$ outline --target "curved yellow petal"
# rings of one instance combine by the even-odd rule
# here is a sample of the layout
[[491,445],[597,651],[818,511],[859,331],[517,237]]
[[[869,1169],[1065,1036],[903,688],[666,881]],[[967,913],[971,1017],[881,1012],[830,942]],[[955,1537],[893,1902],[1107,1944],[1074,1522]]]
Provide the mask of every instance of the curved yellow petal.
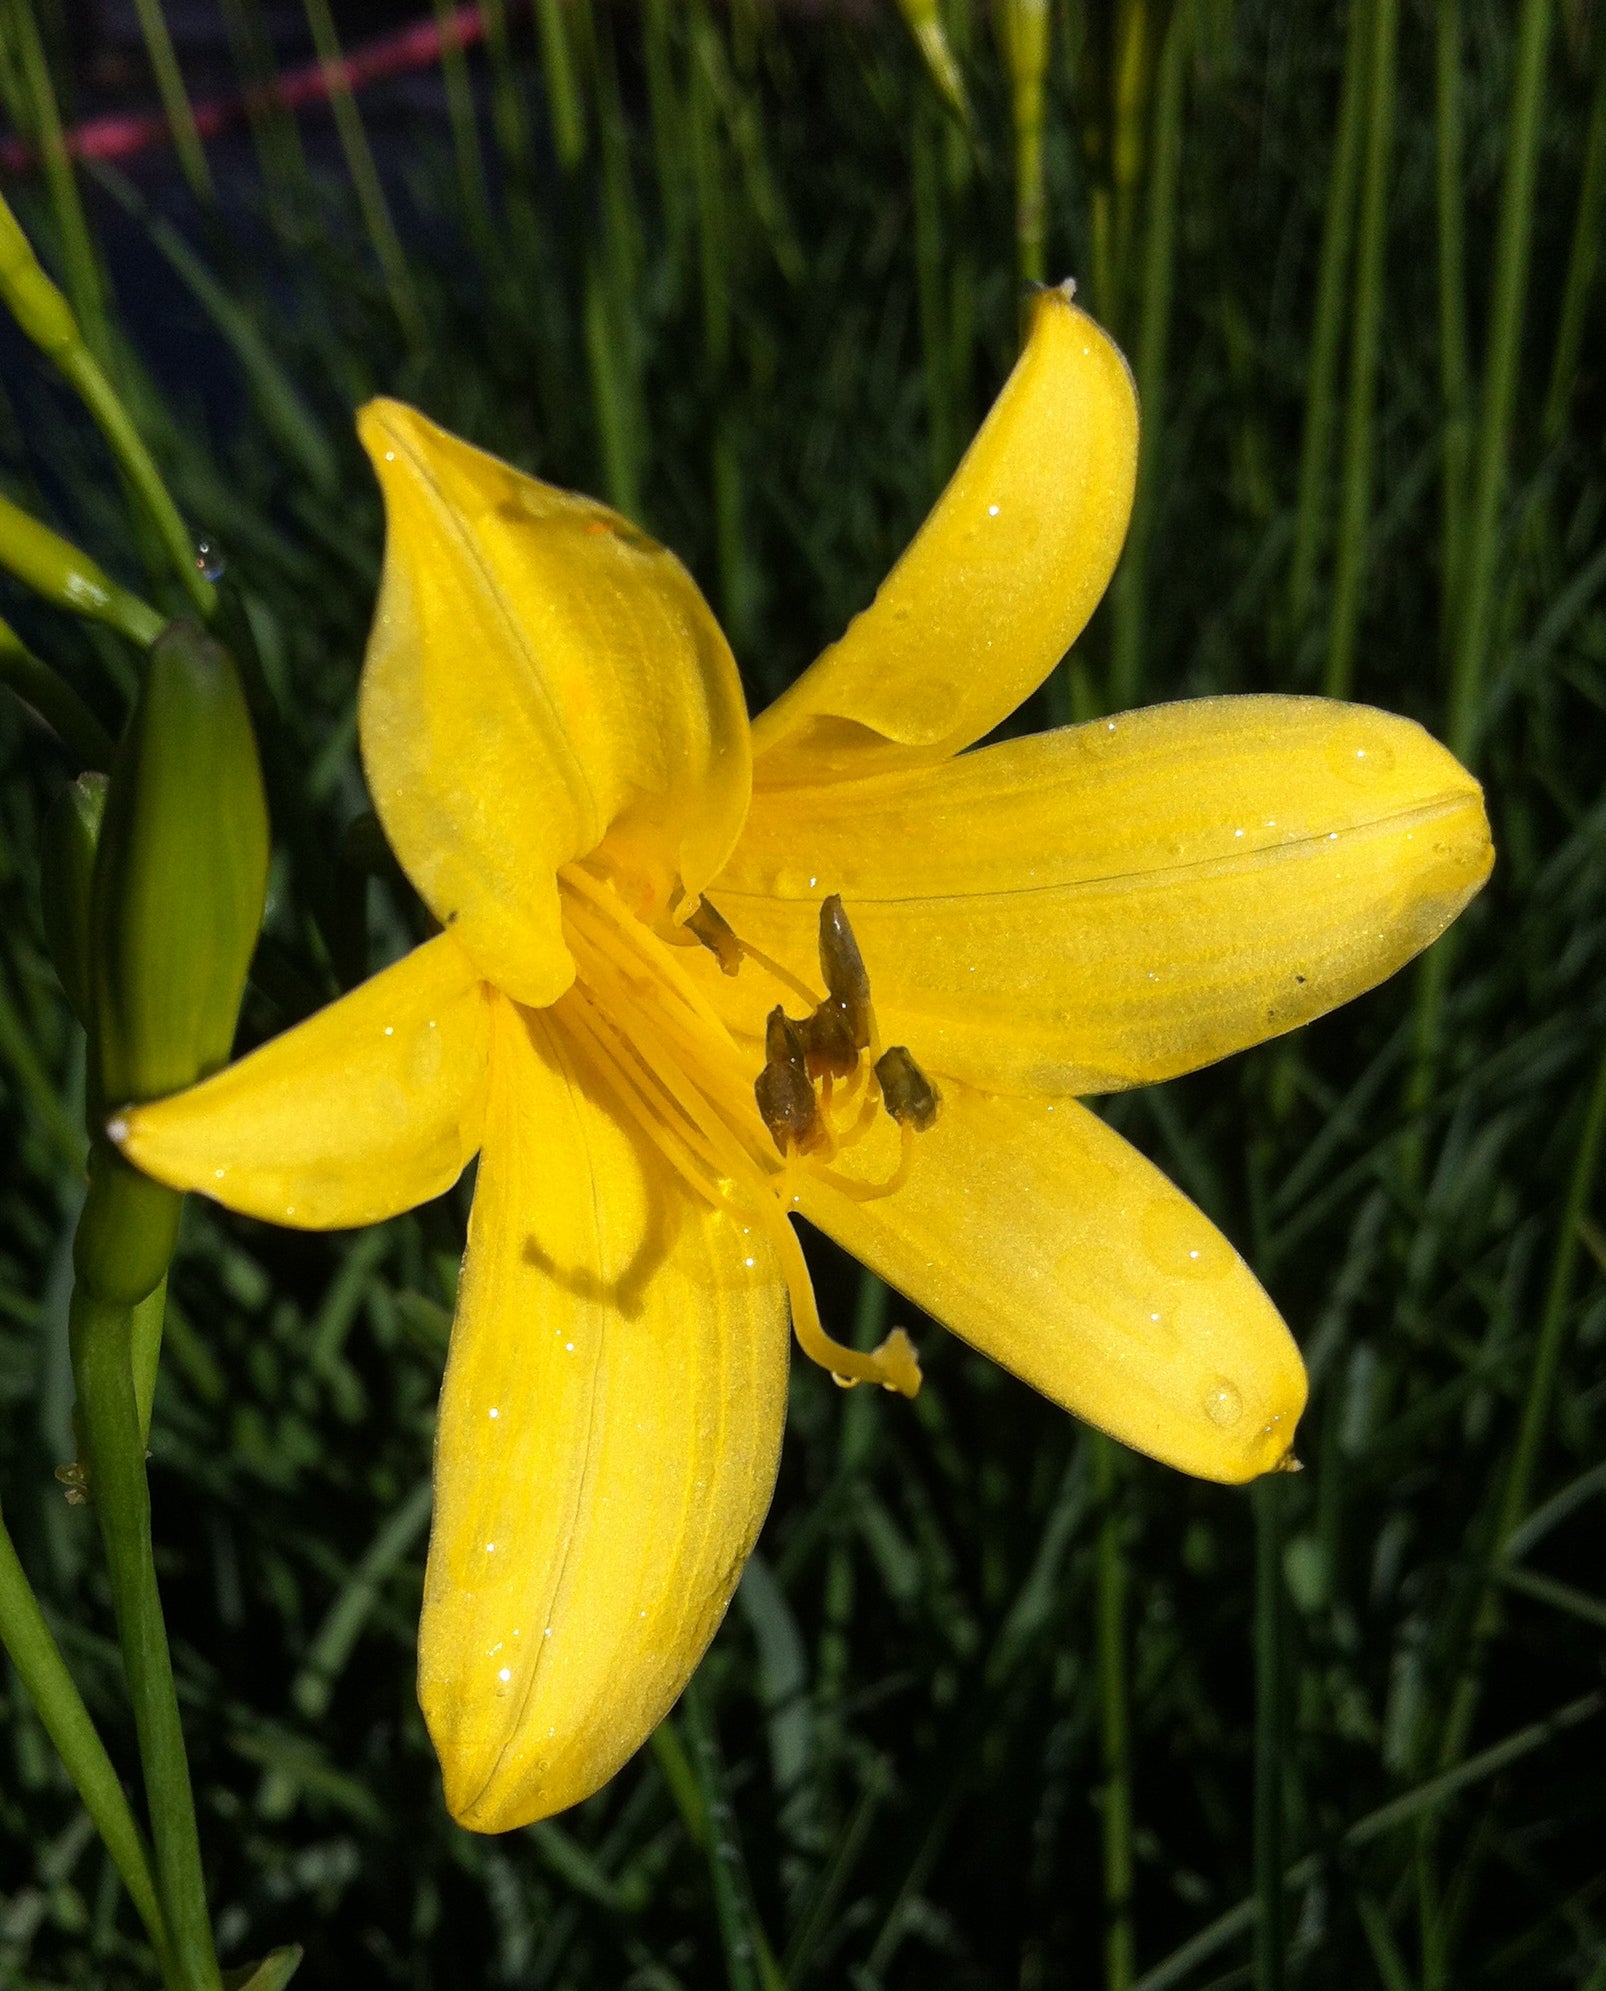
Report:
[[748,724],[737,669],[711,612],[679,560],[604,506],[547,485],[454,438],[405,405],[381,400],[362,410],[358,426],[385,493],[388,539],[381,588],[360,691],[362,760],[376,806],[401,863],[442,924],[452,926],[487,978],[523,1002],[548,1004],[569,984],[574,970],[561,938],[555,872],[560,863],[598,851],[643,914],[663,911],[679,878],[693,897],[720,866],[740,830],[750,781]]
[[[906,1042],[925,1066],[995,1090],[1087,1094],[1166,1079],[1301,1025],[1380,982],[1431,942],[1483,884],[1493,856],[1479,785],[1416,724],[1378,711],[1311,698],[1257,697],[1186,702],[990,747],[935,768],[757,795],[740,848],[710,894],[739,935],[791,964],[812,964],[820,898],[840,891],[863,951],[884,1039]],[[733,981],[709,975],[710,993],[741,1028],[756,1034],[774,988],[750,966]]]
[[437,1431],[436,1503],[420,1638],[419,1691],[454,1817],[477,1831],[508,1830],[586,1798],[629,1758],[678,1697],[721,1619],[771,1498],[785,1408],[788,1332],[784,1293],[767,1249],[729,1216],[696,1199],[651,1147],[619,1121],[562,1028],[575,994],[545,1014],[494,1003],[493,1080],[473,1216]]
[[[1284,1462],[1307,1394],[1301,1357],[1274,1307],[1232,1246],[1161,1173],[1078,1102],[1001,1098],[949,1084],[932,1130],[917,1137],[913,1167],[903,1188],[878,1200],[854,1201],[804,1169],[797,1174],[801,1210],[810,1220],[937,1319],[1058,1404],[1138,1450],[1199,1477],[1236,1484]],[[867,1154],[856,1148],[846,1160],[868,1180],[886,1172],[896,1146],[884,1133]]]
[[122,1110],[107,1128],[132,1163],[172,1187],[200,1192],[242,1213],[300,1229],[348,1228],[377,1222],[430,1199],[451,1186],[479,1146],[487,1066],[487,991],[473,964],[449,935],[440,935],[326,1008],[195,1087],[162,1101]]
[[1071,302],[1067,288],[1040,293],[1024,352],[938,503],[875,597],[836,642],[754,723],[755,781],[780,785],[887,759],[886,742],[936,760],[983,737],[1038,686],[1082,630],[1115,571],[1130,512],[1136,471],[1138,419],[1133,383],[1121,353],[1099,326]]

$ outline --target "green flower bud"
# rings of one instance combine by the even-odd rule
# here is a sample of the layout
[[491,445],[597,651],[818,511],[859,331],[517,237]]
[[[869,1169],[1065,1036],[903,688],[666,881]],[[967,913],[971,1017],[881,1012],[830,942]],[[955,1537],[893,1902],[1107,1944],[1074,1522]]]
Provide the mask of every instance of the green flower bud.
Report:
[[88,1191],[74,1240],[74,1270],[79,1281],[97,1300],[131,1308],[152,1292],[167,1272],[176,1243],[183,1202],[182,1194],[137,1172],[106,1139],[96,1139],[91,1146]]
[[79,331],[62,293],[43,270],[8,204],[0,197],[0,293],[22,330],[34,344],[58,363],[81,343]]
[[53,606],[108,624],[143,647],[154,641],[164,625],[154,610],[105,574],[89,556],[8,499],[0,495],[0,565]]
[[84,773],[61,793],[46,816],[41,841],[41,907],[48,952],[67,999],[77,1019],[89,1029],[92,1009],[91,966],[91,883],[108,784],[105,774]]
[[269,851],[268,821],[254,736],[236,668],[228,653],[191,623],[173,623],[153,646],[141,690],[113,771],[93,880],[94,1014],[100,1097],[109,1109],[178,1091],[226,1062],[241,996],[263,909]]

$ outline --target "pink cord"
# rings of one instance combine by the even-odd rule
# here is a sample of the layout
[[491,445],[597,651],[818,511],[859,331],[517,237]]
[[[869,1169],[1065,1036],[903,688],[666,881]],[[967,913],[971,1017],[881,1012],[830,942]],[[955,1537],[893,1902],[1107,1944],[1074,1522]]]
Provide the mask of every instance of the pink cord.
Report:
[[[486,27],[477,3],[459,6],[444,29],[430,18],[371,40],[335,63],[311,62],[286,72],[265,93],[239,92],[197,103],[192,110],[197,131],[202,138],[213,137],[243,118],[256,93],[289,109],[326,100],[339,83],[354,91],[372,82],[431,66],[439,60],[449,37],[465,48],[482,40]],[[171,140],[165,115],[112,113],[85,121],[66,135],[67,150],[85,159],[115,160],[128,157]],[[35,163],[35,152],[15,137],[0,142],[0,166],[19,172]]]

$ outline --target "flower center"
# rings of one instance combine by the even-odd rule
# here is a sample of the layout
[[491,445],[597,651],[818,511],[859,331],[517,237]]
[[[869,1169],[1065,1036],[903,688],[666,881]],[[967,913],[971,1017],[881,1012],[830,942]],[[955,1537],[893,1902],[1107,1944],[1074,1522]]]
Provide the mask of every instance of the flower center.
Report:
[[[791,972],[742,943],[706,901],[700,902],[685,930],[716,954],[728,974],[748,963],[809,1005],[809,1015],[795,1023],[778,1004],[768,1020],[764,1063],[755,1086],[742,1048],[682,963],[680,947],[636,918],[602,878],[579,863],[561,870],[565,934],[577,966],[577,982],[558,1010],[641,1133],[701,1198],[756,1223],[774,1249],[789,1294],[794,1332],[803,1350],[845,1386],[870,1381],[911,1396],[919,1389],[919,1365],[906,1333],[898,1328],[870,1354],[842,1346],[824,1332],[791,1212],[798,1207],[794,1170],[804,1165],[840,1192],[860,1200],[894,1192],[908,1176],[915,1135],[936,1118],[938,1096],[904,1047],[881,1051],[862,961],[838,899],[822,907],[821,960],[827,993],[820,1000]],[[866,1184],[829,1168],[831,1156],[857,1143],[883,1108],[898,1122],[902,1147],[898,1167],[884,1183]]]

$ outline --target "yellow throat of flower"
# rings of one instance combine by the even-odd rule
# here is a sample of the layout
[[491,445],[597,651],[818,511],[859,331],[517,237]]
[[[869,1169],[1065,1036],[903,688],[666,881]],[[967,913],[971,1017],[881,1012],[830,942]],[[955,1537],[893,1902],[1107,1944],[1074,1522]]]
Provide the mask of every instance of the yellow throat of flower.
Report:
[[[914,1346],[900,1327],[869,1354],[844,1346],[825,1334],[791,1213],[799,1205],[794,1172],[806,1168],[855,1201],[894,1194],[913,1167],[918,1135],[935,1123],[941,1098],[906,1047],[881,1045],[864,965],[839,897],[825,900],[821,913],[822,997],[782,965],[744,943],[704,899],[680,928],[660,932],[636,917],[603,878],[581,864],[560,871],[565,937],[576,961],[576,984],[555,1008],[587,1063],[642,1134],[703,1199],[728,1209],[745,1230],[758,1229],[775,1254],[789,1293],[794,1332],[803,1351],[845,1387],[868,1381],[912,1397],[921,1384]],[[770,1012],[761,1060],[728,1028],[684,965],[685,948],[696,943],[713,953],[725,973],[762,973],[807,1010],[794,1019],[780,1002]],[[898,1162],[886,1179],[871,1184],[833,1169],[832,1159],[863,1141],[885,1114],[897,1124]]]

